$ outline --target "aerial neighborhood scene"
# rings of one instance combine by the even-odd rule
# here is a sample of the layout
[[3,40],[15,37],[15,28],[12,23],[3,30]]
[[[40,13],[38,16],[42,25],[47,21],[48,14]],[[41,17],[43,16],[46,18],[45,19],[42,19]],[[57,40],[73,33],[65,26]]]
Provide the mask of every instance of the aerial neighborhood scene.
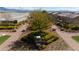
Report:
[[79,51],[79,8],[77,7],[0,7],[0,51]]

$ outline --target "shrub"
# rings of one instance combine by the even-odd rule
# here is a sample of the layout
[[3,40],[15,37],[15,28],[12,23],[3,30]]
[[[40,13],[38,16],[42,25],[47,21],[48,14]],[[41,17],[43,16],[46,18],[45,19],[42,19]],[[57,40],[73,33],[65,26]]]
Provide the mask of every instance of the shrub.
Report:
[[61,31],[64,31],[64,28],[60,28]]
[[53,35],[51,34],[53,33],[46,35],[44,37],[45,41],[46,40],[50,39]]
[[35,31],[31,33],[32,35],[37,36],[41,36],[41,37],[47,34],[46,32],[40,31]]
[[70,28],[73,30],[79,30],[79,27],[75,27],[77,26]]
[[23,30],[20,32],[25,32],[27,30]]
[[14,32],[16,32],[16,30],[11,31]]
[[58,39],[58,37],[53,33],[49,33],[43,37],[43,41],[44,39],[48,44]]
[[15,26],[0,26],[0,28],[5,29],[13,29],[17,27]]

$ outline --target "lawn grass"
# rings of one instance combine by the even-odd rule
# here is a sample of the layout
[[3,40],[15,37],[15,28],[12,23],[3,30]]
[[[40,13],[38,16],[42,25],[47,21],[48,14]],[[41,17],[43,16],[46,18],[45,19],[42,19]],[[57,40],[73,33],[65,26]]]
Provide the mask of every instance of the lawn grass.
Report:
[[4,35],[6,36],[0,36],[0,44],[1,44],[5,41],[11,36],[7,35]]
[[79,42],[79,36],[72,36],[72,37],[75,41]]

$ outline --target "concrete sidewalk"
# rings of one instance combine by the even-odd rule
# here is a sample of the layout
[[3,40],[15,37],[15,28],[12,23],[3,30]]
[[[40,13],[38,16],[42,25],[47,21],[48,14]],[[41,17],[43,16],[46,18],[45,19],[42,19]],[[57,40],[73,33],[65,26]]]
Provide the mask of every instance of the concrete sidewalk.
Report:
[[21,26],[17,29],[17,32],[10,32],[12,33],[8,32],[0,32],[0,34],[3,34],[4,33],[8,35],[11,35],[11,37],[5,41],[5,42],[0,45],[0,51],[6,51],[10,49],[11,47],[8,45],[14,44],[12,43],[20,39],[23,34],[23,32],[20,32],[23,30],[27,28],[27,26],[25,25],[23,25]]
[[79,35],[79,33],[72,33],[61,31],[60,30],[57,26],[53,26],[52,28],[55,28],[58,35],[70,46],[73,50],[78,51],[79,51],[79,43],[77,42],[73,39],[72,40],[72,36],[74,36]]

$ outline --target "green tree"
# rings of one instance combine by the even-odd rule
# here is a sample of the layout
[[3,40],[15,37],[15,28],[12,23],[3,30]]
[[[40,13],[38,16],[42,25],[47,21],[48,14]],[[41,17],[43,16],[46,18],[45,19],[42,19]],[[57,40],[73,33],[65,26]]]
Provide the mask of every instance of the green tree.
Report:
[[50,27],[51,27],[52,23],[52,22],[51,18],[47,12],[39,11],[35,11],[31,13],[30,12],[30,16],[29,23],[32,29],[32,30],[37,31],[39,31],[47,29]]

